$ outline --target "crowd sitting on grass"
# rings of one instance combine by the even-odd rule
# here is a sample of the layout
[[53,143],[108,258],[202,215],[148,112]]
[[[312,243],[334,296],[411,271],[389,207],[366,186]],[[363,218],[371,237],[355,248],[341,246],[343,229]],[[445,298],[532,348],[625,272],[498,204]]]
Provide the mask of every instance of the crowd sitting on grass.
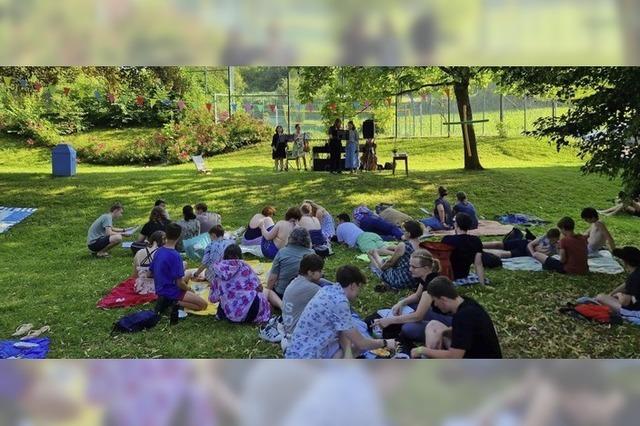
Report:
[[[354,211],[355,223],[346,211],[333,218],[327,209],[310,200],[288,209],[282,220],[275,221],[276,209],[268,205],[250,218],[241,241],[244,248],[255,246],[263,257],[274,262],[264,286],[250,265],[243,260],[243,248],[227,237],[219,214],[210,212],[205,203],[183,206],[183,220],[171,223],[164,200],[158,200],[141,230],[137,242],[145,244],[134,256],[132,277],[136,279],[135,291],[141,294],[154,293],[182,308],[194,311],[205,310],[210,303],[218,303],[217,317],[235,323],[262,324],[260,334],[266,341],[281,342],[285,358],[330,358],[396,352],[396,357],[431,358],[500,358],[502,354],[495,328],[487,311],[474,300],[459,294],[457,287],[473,277],[479,285],[488,285],[483,258],[487,253],[502,259],[525,256],[535,258],[545,270],[562,274],[583,275],[589,272],[588,258],[598,256],[605,247],[622,260],[629,275],[626,281],[610,293],[597,295],[595,301],[614,310],[640,310],[640,250],[634,247],[617,248],[614,239],[594,208],[584,208],[580,217],[589,225],[584,234],[576,233],[576,222],[571,217],[561,217],[556,226],[537,238],[527,230],[524,234],[516,228],[501,241],[483,241],[468,232],[478,227],[477,213],[464,192],[457,192],[458,203],[452,209],[446,199],[448,189],[440,187],[432,218],[419,222],[394,209],[394,215],[409,218],[399,225],[360,205]],[[363,321],[353,312],[352,305],[367,281],[360,268],[352,265],[339,266],[334,280],[325,279],[323,271],[328,253],[317,248],[338,243],[366,254],[372,271],[380,281],[375,291],[408,291],[391,309],[376,312]],[[112,225],[124,214],[124,207],[117,203],[92,223],[87,236],[87,247],[98,257],[108,257],[108,251],[122,242],[125,229]],[[179,253],[180,243],[200,234],[208,233],[209,239],[198,268],[189,272]],[[445,235],[441,241],[450,248],[450,273],[444,272],[441,264],[423,243],[423,238],[435,230],[453,230],[454,235]],[[189,284],[190,280],[210,283],[210,296],[208,301],[197,295]],[[271,314],[282,311],[281,318]]]

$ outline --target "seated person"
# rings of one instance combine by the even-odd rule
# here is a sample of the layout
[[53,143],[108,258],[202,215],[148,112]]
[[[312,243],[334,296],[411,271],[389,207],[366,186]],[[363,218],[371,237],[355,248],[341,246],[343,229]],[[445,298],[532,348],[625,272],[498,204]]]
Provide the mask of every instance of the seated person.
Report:
[[300,208],[302,216],[297,226],[299,226],[308,230],[310,235],[311,241],[313,247],[318,246],[327,245],[327,239],[323,233],[320,221],[314,214],[313,216],[313,210],[310,204],[304,203]]
[[217,315],[219,319],[225,319],[234,323],[265,323],[269,320],[271,313],[270,301],[274,298],[273,292],[263,288],[258,277],[249,264],[242,260],[242,251],[238,245],[232,244],[225,249],[223,259],[212,266],[214,278],[211,282],[210,302],[219,304]]
[[271,206],[265,206],[260,213],[255,214],[248,223],[247,228],[243,236],[242,243],[244,245],[259,245],[262,240],[262,232],[260,228],[261,224],[264,223],[267,229],[274,225],[273,217],[276,212],[275,208]]
[[310,205],[312,209],[312,213],[320,222],[322,231],[326,239],[328,240],[335,236],[336,231],[334,222],[333,218],[329,212],[325,208],[310,200],[304,200],[304,204]]
[[593,208],[589,207],[582,210],[581,214],[581,218],[591,225],[584,235],[587,237],[588,247],[588,253],[590,257],[595,257],[599,256],[599,252],[606,244],[611,252],[615,249],[615,243],[605,224],[599,220],[599,216],[597,211]]
[[355,266],[347,265],[339,267],[336,274],[336,284],[324,286],[316,294],[306,305],[294,330],[285,353],[286,359],[318,359],[341,358],[348,356],[352,353],[356,355],[363,351],[381,348],[395,349],[395,340],[372,339],[364,337],[354,325],[351,310],[350,303],[356,300],[361,288],[366,282],[366,276]]
[[635,247],[627,246],[621,249],[615,249],[612,254],[622,260],[625,268],[629,274],[625,283],[615,289],[608,295],[602,294],[598,295],[596,299],[599,303],[606,305],[618,312],[622,309],[640,311],[640,250]]
[[182,234],[179,241],[178,240],[177,249],[179,251],[183,251],[183,247],[182,242],[190,239],[199,235],[200,235],[200,223],[195,214],[192,205],[185,205],[182,210],[183,214],[183,219],[176,222],[181,226],[182,230]]
[[[427,285],[435,278],[439,276],[440,264],[426,249],[417,249],[410,257],[410,266],[411,275],[417,285],[416,292],[402,299],[391,308],[391,315],[386,317],[374,320],[374,324],[383,329],[383,337],[390,338],[398,338],[399,345],[397,351],[407,353],[413,347],[415,342],[422,344],[425,340],[425,328],[430,320],[436,319],[450,327],[452,317],[444,314],[434,307],[432,299],[427,292]],[[410,307],[414,312],[403,314],[404,307]]]
[[168,221],[170,221],[170,217],[168,212],[167,207],[165,200],[161,199],[155,200],[154,207],[160,207],[165,210],[165,217],[166,217]]
[[365,232],[356,225],[350,221],[349,215],[345,213],[341,213],[337,217],[338,224],[335,237],[338,242],[344,243],[351,248],[357,247],[362,253],[369,253],[371,250],[383,248],[387,245],[378,234],[367,232]]
[[544,236],[535,239],[531,241],[526,239],[516,239],[504,241],[483,242],[483,250],[484,252],[493,254],[501,258],[524,257],[532,256],[537,252],[550,256],[555,255],[558,249],[558,243],[560,236],[560,231],[556,228],[550,228]]
[[197,311],[206,309],[208,305],[207,301],[198,296],[188,285],[188,279],[185,275],[184,265],[179,253],[175,250],[175,246],[182,232],[181,226],[175,223],[169,223],[166,229],[166,244],[162,247],[158,248],[149,267],[149,271],[153,277],[155,285],[155,292],[160,297],[177,302],[178,305],[190,310]]
[[156,231],[166,231],[166,227],[170,222],[164,208],[158,205],[151,210],[148,222],[144,224],[141,230],[137,241],[140,242],[148,241],[148,237]]
[[626,212],[632,215],[636,216],[640,216],[640,197],[636,194],[635,196],[628,198],[625,192],[621,191],[618,195],[615,206],[598,212],[606,216],[611,216],[617,214],[621,212]]
[[442,230],[449,230],[453,228],[453,215],[451,207],[449,203],[446,199],[448,192],[446,188],[441,185],[438,189],[439,198],[435,200],[434,205],[435,205],[434,209],[433,216],[419,221],[428,227],[427,231],[430,229],[435,231]]
[[403,230],[398,226],[379,217],[369,210],[366,206],[363,205],[356,208],[353,213],[354,221],[363,231],[378,234],[385,240],[400,240],[403,235]]
[[321,288],[321,280],[323,276],[324,259],[316,254],[306,254],[300,262],[299,275],[287,286],[282,299],[282,315],[285,337],[291,336],[302,313],[307,304]]
[[217,225],[221,225],[221,216],[216,213],[208,211],[208,206],[204,203],[200,203],[196,204],[195,209],[197,218],[200,223],[200,234],[206,233],[213,227]]
[[286,245],[290,234],[297,225],[299,220],[301,219],[301,210],[297,207],[292,207],[287,210],[284,220],[281,220],[271,227],[267,227],[264,220],[260,225],[262,236],[261,248],[263,256],[269,259],[274,259],[278,251]]
[[441,276],[432,280],[427,287],[427,291],[433,300],[433,304],[442,312],[452,314],[452,321],[450,327],[437,320],[430,321],[426,327],[425,347],[419,347],[412,350],[411,354],[413,358],[425,357],[432,358],[458,358],[498,359],[502,357],[501,350],[495,328],[491,319],[483,307],[471,298],[460,296],[452,282],[446,277]]
[[315,253],[311,248],[311,242],[309,233],[305,228],[297,227],[289,235],[287,245],[278,251],[274,259],[267,283],[267,288],[274,290],[279,297],[282,298],[286,289],[289,284],[299,273],[301,259],[306,255]]
[[136,279],[134,286],[135,292],[139,294],[155,294],[155,286],[153,278],[148,278],[148,273],[149,267],[158,248],[163,247],[166,241],[166,235],[164,231],[155,231],[149,238],[149,242],[150,246],[138,251],[134,257],[133,264],[133,270],[132,277]]
[[454,280],[464,279],[468,277],[470,273],[470,268],[473,263],[480,285],[485,284],[484,269],[482,261],[482,256],[483,246],[481,241],[478,236],[467,235],[472,223],[472,218],[465,213],[458,213],[455,217],[455,229],[456,235],[448,235],[444,237],[441,242],[454,247],[450,259]]
[[472,226],[470,229],[478,229],[478,222],[477,213],[475,208],[473,204],[467,200],[467,196],[465,192],[459,192],[455,195],[458,201],[454,206],[452,210],[454,215],[458,213],[465,213],[472,218]]
[[582,235],[574,234],[575,222],[569,217],[564,217],[558,222],[557,226],[562,234],[559,244],[559,250],[560,260],[545,254],[539,252],[533,253],[533,257],[543,265],[543,269],[565,274],[570,274],[579,275],[586,274],[589,270],[587,259],[588,259],[587,238]]
[[113,221],[121,217],[124,211],[122,204],[116,203],[111,206],[109,213],[103,214],[93,222],[88,231],[87,238],[87,245],[90,251],[98,257],[109,257],[108,251],[112,248],[121,243],[125,229],[113,227]]
[[[396,290],[411,287],[413,287],[413,279],[409,270],[410,258],[413,252],[420,247],[420,243],[419,239],[422,235],[423,231],[421,224],[415,221],[408,221],[403,225],[405,232],[402,238],[404,241],[394,246],[389,246],[382,249],[376,249],[369,252],[369,258],[374,268],[374,273],[384,282],[380,286],[376,286],[375,290],[381,292],[391,289]],[[392,256],[384,262],[381,257],[387,255]]]
[[201,273],[206,269],[205,275],[207,281],[211,282],[214,277],[214,271],[212,266],[223,259],[224,252],[229,245],[235,244],[235,240],[231,239],[224,239],[225,230],[221,225],[216,225],[209,230],[209,234],[211,241],[205,249],[201,265],[193,274],[197,281]]

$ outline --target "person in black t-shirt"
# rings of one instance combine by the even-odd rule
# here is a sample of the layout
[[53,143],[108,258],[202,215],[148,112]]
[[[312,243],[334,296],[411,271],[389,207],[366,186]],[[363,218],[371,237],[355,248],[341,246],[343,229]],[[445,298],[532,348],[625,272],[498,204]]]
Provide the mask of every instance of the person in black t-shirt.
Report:
[[608,295],[602,294],[598,295],[596,299],[599,303],[606,305],[619,312],[621,308],[629,310],[640,311],[640,251],[637,247],[627,246],[621,249],[617,249],[613,250],[613,255],[623,260],[625,268],[629,273],[625,283],[615,289]]
[[454,247],[450,260],[453,272],[454,280],[463,279],[469,276],[471,264],[474,264],[476,274],[478,275],[479,283],[484,285],[484,268],[482,262],[482,257],[483,245],[481,240],[476,236],[466,234],[471,228],[473,222],[471,217],[464,213],[458,213],[455,217],[455,227],[456,235],[451,235],[445,236],[441,242]]
[[341,173],[341,163],[340,165],[342,144],[338,132],[342,127],[341,120],[337,118],[334,122],[334,125],[329,128],[330,169],[331,173]]
[[142,242],[147,241],[152,234],[157,231],[166,231],[166,227],[170,222],[167,217],[166,210],[162,207],[158,205],[154,207],[151,211],[150,215],[149,220],[142,228],[139,235],[138,242]]
[[453,283],[447,277],[441,276],[432,280],[427,287],[427,292],[433,299],[433,304],[444,313],[453,313],[452,327],[448,327],[437,320],[430,321],[426,328],[426,347],[415,348],[410,352],[413,358],[425,356],[432,358],[473,358],[488,359],[503,358],[493,322],[483,307],[472,299],[459,296]]

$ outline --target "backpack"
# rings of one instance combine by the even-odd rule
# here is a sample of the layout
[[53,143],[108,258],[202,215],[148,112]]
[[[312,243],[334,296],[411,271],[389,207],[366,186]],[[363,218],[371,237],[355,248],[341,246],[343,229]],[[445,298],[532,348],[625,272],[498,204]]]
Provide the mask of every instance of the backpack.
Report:
[[503,239],[503,243],[508,241],[515,240],[520,240],[524,239],[524,235],[521,230],[515,227],[513,227],[513,228],[509,233],[505,235]]
[[501,258],[491,253],[483,252],[482,255],[482,263],[485,268],[500,268],[503,266]]
[[622,324],[622,319],[619,314],[613,312],[608,306],[592,303],[581,303],[577,304],[567,303],[567,307],[560,308],[560,313],[565,313],[574,317],[594,321],[603,324],[613,324],[617,325]]
[[143,311],[135,312],[124,316],[114,323],[112,333],[119,332],[123,332],[128,333],[137,332],[155,327],[161,317],[157,313],[152,310],[145,310]]

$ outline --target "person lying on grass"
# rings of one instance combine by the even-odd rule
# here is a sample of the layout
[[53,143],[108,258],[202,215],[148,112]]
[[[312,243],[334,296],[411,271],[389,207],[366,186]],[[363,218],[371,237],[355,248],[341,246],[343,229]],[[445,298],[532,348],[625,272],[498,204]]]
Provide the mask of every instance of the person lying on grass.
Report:
[[622,260],[625,268],[629,273],[625,283],[616,288],[609,295],[601,294],[595,298],[600,303],[606,305],[618,312],[623,308],[629,310],[640,311],[640,251],[637,247],[627,246],[621,249],[615,249],[612,254]]
[[108,251],[121,243],[125,229],[113,227],[113,221],[118,219],[123,216],[124,210],[123,205],[118,202],[112,205],[109,212],[103,214],[93,222],[88,231],[87,238],[87,245],[90,251],[98,257],[109,257]]
[[281,306],[282,302],[275,292],[268,289],[264,289],[258,277],[249,264],[242,260],[242,251],[238,245],[232,244],[225,249],[223,259],[212,266],[214,277],[211,282],[210,302],[219,304],[217,315],[219,319],[225,319],[234,323],[255,323],[260,324],[265,323],[269,320],[271,313],[270,303],[276,306]]
[[550,228],[544,236],[539,237],[532,240],[524,239],[516,239],[504,241],[499,241],[483,242],[483,251],[487,253],[493,254],[501,258],[523,257],[530,256],[537,252],[549,256],[555,255],[558,250],[558,244],[560,237],[560,231],[556,228]]
[[[428,284],[439,275],[440,263],[426,249],[417,249],[410,257],[409,269],[412,277],[417,286],[416,292],[397,302],[391,309],[391,315],[374,320],[374,324],[383,329],[383,337],[392,338],[398,338],[398,345],[397,352],[408,353],[415,343],[425,343],[425,328],[429,321],[436,319],[450,327],[452,317],[443,313],[433,304],[433,300],[427,291]],[[409,313],[403,313],[406,306],[414,310]]]
[[591,257],[595,257],[599,256],[599,252],[606,244],[611,252],[616,248],[614,240],[605,224],[599,220],[598,212],[593,207],[587,207],[581,211],[581,218],[590,225],[588,229],[584,234],[587,238],[588,244],[588,255]]
[[573,219],[569,217],[564,217],[558,222],[557,226],[560,230],[562,237],[559,242],[559,260],[546,254],[538,252],[533,253],[533,257],[541,263],[542,263],[543,269],[564,274],[582,275],[589,272],[588,261],[587,237],[574,233],[575,223]]
[[206,309],[208,305],[207,301],[198,296],[188,285],[189,276],[185,276],[185,271],[184,264],[179,253],[175,250],[175,246],[182,232],[182,228],[177,223],[169,223],[166,228],[166,244],[158,249],[149,267],[149,270],[154,280],[156,293],[160,297],[175,301],[180,306],[190,310],[197,311]]
[[[413,287],[413,279],[410,272],[409,263],[412,253],[420,247],[420,243],[419,239],[423,233],[422,225],[416,221],[408,221],[403,224],[404,233],[402,237],[404,241],[397,244],[380,249],[376,249],[369,251],[368,255],[372,265],[377,269],[373,272],[384,282],[374,288],[379,292],[384,292],[391,289],[397,290],[409,287]],[[392,256],[384,262],[381,257],[387,255]]]
[[303,311],[297,324],[285,353],[286,359],[317,359],[342,358],[350,354],[357,355],[364,351],[384,348],[395,349],[396,342],[392,339],[373,339],[364,337],[355,326],[352,317],[350,303],[356,300],[362,287],[366,282],[366,277],[357,267],[349,265],[339,267],[336,273],[336,284],[323,286],[308,303]]
[[386,246],[385,241],[377,234],[364,231],[355,224],[351,222],[350,216],[346,213],[342,213],[337,216],[337,221],[338,225],[336,229],[336,234],[335,238],[337,242],[345,244],[351,248],[357,248],[363,253],[369,253],[371,250],[380,249]]
[[501,350],[493,322],[484,308],[471,298],[460,296],[452,282],[447,277],[441,276],[432,280],[427,287],[427,291],[433,300],[433,304],[442,312],[452,314],[452,322],[450,327],[437,320],[433,320],[428,323],[425,330],[425,346],[416,348],[411,351],[411,357],[416,358],[426,357],[431,358],[468,358],[491,359],[502,358]]
[[601,215],[610,216],[617,214],[621,212],[625,212],[630,214],[634,216],[640,216],[640,196],[637,194],[629,198],[627,196],[625,192],[621,191],[615,201],[616,204],[612,207],[607,209],[598,211]]

